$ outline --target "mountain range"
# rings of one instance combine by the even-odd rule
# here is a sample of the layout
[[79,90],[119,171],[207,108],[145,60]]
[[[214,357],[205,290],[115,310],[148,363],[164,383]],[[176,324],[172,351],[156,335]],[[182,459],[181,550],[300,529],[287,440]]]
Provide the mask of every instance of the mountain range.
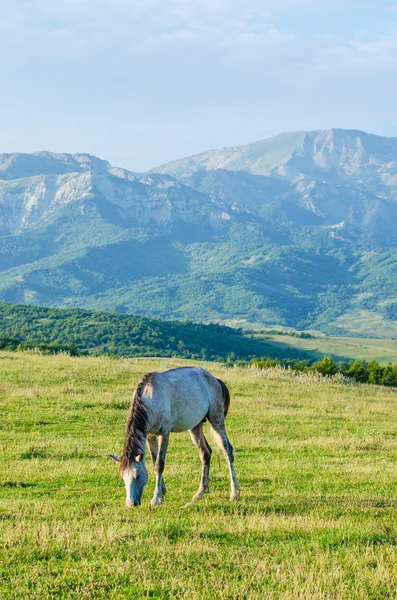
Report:
[[86,154],[22,153],[0,154],[0,299],[15,303],[111,310],[168,319],[294,327],[334,333],[387,337],[397,337],[397,140],[356,131],[335,129],[285,134],[243,146],[213,150],[166,164],[142,174],[110,166],[108,162]]

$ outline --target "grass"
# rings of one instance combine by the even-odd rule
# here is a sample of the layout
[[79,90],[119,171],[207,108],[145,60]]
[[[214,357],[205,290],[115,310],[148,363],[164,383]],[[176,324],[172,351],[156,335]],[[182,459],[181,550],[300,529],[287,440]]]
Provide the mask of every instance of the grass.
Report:
[[128,511],[124,507],[125,490],[116,468],[106,454],[120,452],[127,409],[135,383],[143,373],[182,364],[176,361],[92,358],[46,357],[30,353],[0,354],[0,599],[152,599],[366,599],[397,598],[397,523],[396,518],[397,390],[319,381],[306,375],[296,380],[277,372],[227,368],[216,364],[206,365],[214,374],[227,380],[233,400],[226,424],[235,449],[236,469],[242,490],[240,503],[230,503],[227,471],[223,458],[213,455],[211,493],[203,502],[184,507],[198,488],[200,467],[197,453],[187,434],[173,434],[166,462],[167,503],[150,511],[148,505],[153,489],[152,472],[142,506]]
[[355,310],[346,311],[343,315],[336,319],[335,325],[340,328],[350,332],[353,335],[373,335],[379,337],[388,338],[397,336],[397,324],[395,320],[385,318],[381,313],[370,311],[357,309]]
[[[330,355],[336,360],[348,361],[353,360],[361,360],[368,361],[375,359],[382,364],[393,363],[397,362],[397,338],[390,339],[394,332],[393,328],[389,326],[388,332],[384,329],[374,331],[378,336],[384,333],[384,337],[370,338],[325,335],[318,331],[310,331],[314,338],[298,338],[287,333],[294,329],[276,325],[268,327],[285,333],[274,335],[255,333],[257,337],[263,338],[276,349],[283,348],[283,352],[287,357],[289,349],[306,351],[313,360],[320,360],[325,355]],[[227,326],[238,328],[248,328],[254,331],[263,330],[263,324],[251,323],[236,319],[231,319],[224,322]],[[368,322],[367,315],[363,315],[363,323]],[[355,333],[362,333],[358,328]]]
[[301,338],[285,335],[272,336],[268,339],[269,343],[273,342],[277,345],[289,346],[294,349],[305,350],[313,359],[317,360],[325,355],[331,355],[334,359],[348,361],[353,359],[369,361],[375,358],[380,364],[397,363],[397,340],[387,339],[352,338],[348,337],[330,336],[315,337],[311,339]]

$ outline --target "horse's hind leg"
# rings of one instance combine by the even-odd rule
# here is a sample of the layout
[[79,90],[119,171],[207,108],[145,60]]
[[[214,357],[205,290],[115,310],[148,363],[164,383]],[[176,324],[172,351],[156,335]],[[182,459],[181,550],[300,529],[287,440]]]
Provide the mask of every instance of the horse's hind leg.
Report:
[[151,505],[155,505],[162,504],[164,500],[165,486],[163,480],[163,474],[165,462],[165,458],[167,450],[169,438],[169,433],[159,436],[158,441],[158,450],[156,460],[154,466],[155,473],[156,477],[156,483],[154,495],[151,501]]
[[239,500],[239,485],[237,481],[234,469],[234,461],[233,448],[227,436],[224,424],[223,419],[211,419],[211,415],[208,416],[213,429],[215,439],[219,448],[223,451],[225,457],[229,468],[231,483],[231,491],[230,500]]
[[[153,435],[149,435],[151,436],[148,436],[147,441],[150,451],[152,459],[152,461],[154,469],[156,468],[156,464],[158,453],[158,441],[157,436]],[[166,487],[164,481],[164,479],[162,479],[162,494],[165,495],[166,491]]]
[[198,425],[189,431],[191,438],[193,442],[199,450],[200,457],[202,464],[202,472],[199,490],[193,497],[193,501],[202,500],[205,492],[208,492],[209,480],[210,462],[212,451],[204,435],[202,423],[199,423]]

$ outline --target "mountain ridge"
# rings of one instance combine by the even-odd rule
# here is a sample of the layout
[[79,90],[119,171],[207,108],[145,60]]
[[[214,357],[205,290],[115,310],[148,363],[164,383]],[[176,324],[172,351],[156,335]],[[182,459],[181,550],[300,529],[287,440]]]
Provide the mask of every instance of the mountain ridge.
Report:
[[161,318],[227,322],[236,318],[243,321],[348,334],[377,335],[377,329],[396,331],[397,307],[396,297],[397,235],[394,225],[397,218],[397,138],[386,138],[354,130],[333,129],[280,135],[251,144],[193,155],[142,174],[115,167],[93,155],[45,152],[0,154],[0,299],[20,303],[113,310]]
[[[324,152],[327,148],[332,152],[338,150],[339,143],[340,156],[346,148],[346,143],[354,138],[357,153],[356,161],[360,154],[364,157],[369,154],[365,149],[369,142],[376,146],[380,146],[388,163],[392,157],[397,161],[397,138],[380,136],[356,130],[347,130],[335,128],[324,130],[302,131],[281,134],[244,145],[217,149],[204,152],[184,158],[175,160],[155,168],[151,170],[178,176],[183,171],[184,176],[189,175],[196,170],[201,169],[207,170],[221,168],[232,170],[246,170],[257,175],[267,175],[274,173],[278,176],[292,179],[305,172],[299,172],[299,166],[304,166],[302,151],[310,151],[316,160],[314,164],[320,169],[320,173],[324,174],[326,165]],[[397,180],[397,172],[394,164],[394,171],[395,185]],[[291,171],[286,170],[285,165],[289,166]],[[293,157],[296,161],[289,165]]]

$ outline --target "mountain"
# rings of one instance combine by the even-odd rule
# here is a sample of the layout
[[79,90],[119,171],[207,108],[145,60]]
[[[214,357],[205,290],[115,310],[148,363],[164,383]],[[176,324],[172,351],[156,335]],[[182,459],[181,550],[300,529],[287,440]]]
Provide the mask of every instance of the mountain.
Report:
[[155,169],[156,172],[172,175],[195,189],[215,194],[231,205],[234,201],[259,208],[275,201],[278,207],[286,202],[312,214],[311,222],[308,214],[301,213],[296,219],[302,224],[334,225],[340,223],[357,226],[362,230],[395,240],[396,233],[390,221],[397,217],[397,138],[386,138],[357,131],[332,129],[327,131],[301,132],[280,135],[244,146],[214,150],[172,162]]
[[243,146],[213,150],[172,162],[157,168],[154,171],[182,178],[199,171],[222,169],[230,171],[243,171],[262,176],[275,176],[295,181],[306,177],[325,180],[332,182],[354,182],[365,187],[369,185],[381,189],[389,187],[395,190],[397,186],[397,138],[388,138],[353,130],[331,129],[328,130],[282,134]]
[[285,134],[244,146],[214,150],[166,164],[143,175],[110,166],[107,162],[86,154],[57,154],[46,152],[0,155],[0,298],[10,302],[58,306],[72,306],[145,315],[165,319],[249,323],[318,329],[326,332],[385,337],[397,336],[397,139],[377,136],[360,131],[334,130]]
[[[111,167],[107,162],[88,155],[59,155],[41,152],[30,155],[0,155],[0,234],[5,235],[16,234],[58,219],[61,211],[71,207],[74,215],[83,214],[88,207],[108,221],[126,228],[152,227],[156,231],[162,232],[164,226],[171,222],[182,222],[189,226],[202,225],[208,221],[215,228],[220,225],[224,217],[221,203],[206,197],[166,175],[152,174],[137,176],[125,170]],[[80,204],[80,209],[74,210]]]
[[102,307],[102,295],[110,292],[111,298],[105,307],[112,308],[116,304],[113,299],[129,292],[128,285],[135,284],[141,287],[140,277],[158,277],[186,271],[186,257],[182,248],[187,241],[206,241],[222,231],[230,218],[221,201],[198,192],[167,176],[156,174],[136,175],[125,170],[112,168],[108,163],[87,155],[59,155],[47,153],[39,153],[31,155],[1,155],[0,163],[0,296],[6,300],[54,305],[87,305],[87,302]]

